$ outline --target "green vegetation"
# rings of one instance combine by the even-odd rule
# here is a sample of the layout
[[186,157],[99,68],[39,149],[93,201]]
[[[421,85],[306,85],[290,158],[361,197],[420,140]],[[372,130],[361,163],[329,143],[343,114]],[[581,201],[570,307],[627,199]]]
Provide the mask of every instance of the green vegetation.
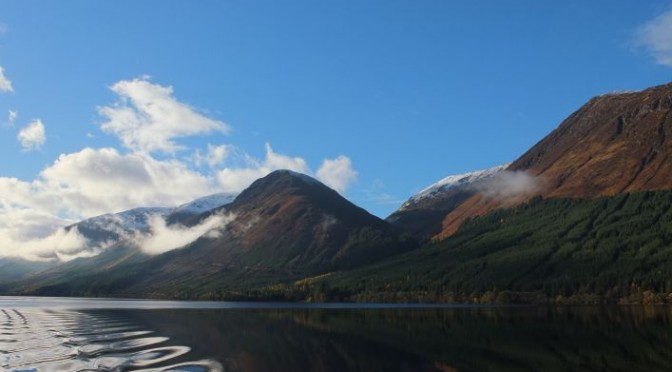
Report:
[[[207,245],[195,245],[153,257],[144,256],[133,250],[117,248],[95,257],[94,261],[74,260],[63,270],[0,285],[0,293],[66,296],[97,296],[223,300],[409,302],[530,303],[582,304],[611,303],[672,303],[672,190],[630,194],[592,199],[536,199],[512,209],[501,210],[467,221],[457,234],[442,242],[414,249],[416,242],[408,237],[365,226],[351,229],[334,251],[313,247],[310,239],[297,241],[286,239],[266,248],[284,247],[288,240],[298,246],[303,241],[314,258],[298,257],[296,266],[289,264],[294,260],[265,261],[258,258],[270,249],[250,250],[227,250],[219,241],[207,241]],[[302,263],[319,262],[324,259],[327,264],[308,266]],[[111,265],[122,260],[125,264]]]
[[646,192],[593,199],[535,199],[514,209],[500,210],[466,222],[456,235],[440,243],[416,250],[358,270],[341,273],[317,282],[326,293],[321,297],[368,301],[415,301],[511,303],[520,302],[592,303],[615,302],[629,303],[672,302],[672,226],[672,191]]

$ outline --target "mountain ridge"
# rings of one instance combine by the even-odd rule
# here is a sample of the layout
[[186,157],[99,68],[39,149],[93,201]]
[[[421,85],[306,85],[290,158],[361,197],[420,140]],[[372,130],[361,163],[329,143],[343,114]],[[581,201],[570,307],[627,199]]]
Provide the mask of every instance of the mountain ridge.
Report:
[[512,163],[508,170],[526,173],[542,182],[544,187],[529,195],[524,195],[513,201],[505,201],[489,198],[479,194],[471,196],[444,217],[442,231],[435,238],[444,239],[458,231],[463,222],[470,218],[485,214],[499,208],[512,206],[537,195],[546,198],[590,198],[642,191],[666,190],[672,188],[672,162],[668,161],[672,155],[672,82],[636,92],[603,95],[594,97],[567,118],[554,130]]
[[[170,234],[179,234],[196,229],[197,235],[181,247],[154,256],[145,254],[132,239],[115,241],[97,257],[79,258],[20,280],[21,267],[0,285],[2,294],[136,297],[220,300],[224,299],[388,301],[401,302],[416,301],[584,303],[672,303],[672,281],[668,265],[672,262],[672,161],[672,83],[640,91],[597,96],[586,103],[511,164],[444,178],[420,192],[384,221],[372,215],[312,177],[286,170],[275,171],[255,181],[232,201],[222,194],[210,203],[207,198],[181,210],[199,212],[182,214],[156,209]],[[143,209],[122,212],[137,234],[121,234],[130,238],[155,233]]]
[[478,184],[486,181],[506,169],[510,164],[505,164],[482,170],[447,176],[410,197],[399,209],[386,218],[387,221],[404,229],[410,233],[423,239],[429,239],[442,231],[443,227],[442,223],[445,216],[470,197],[477,193]]
[[259,288],[279,282],[285,283],[326,272],[354,267],[410,250],[417,246],[413,240],[402,238],[398,229],[349,202],[334,190],[307,176],[288,171],[275,171],[253,183],[230,203],[203,213],[196,218],[202,220],[210,216],[227,214],[232,216],[231,220],[183,247],[155,256],[148,256],[124,242],[119,242],[96,257],[78,259],[14,285],[20,293],[45,295],[114,296],[176,298],[200,295],[221,296],[223,292],[240,291],[251,286]]

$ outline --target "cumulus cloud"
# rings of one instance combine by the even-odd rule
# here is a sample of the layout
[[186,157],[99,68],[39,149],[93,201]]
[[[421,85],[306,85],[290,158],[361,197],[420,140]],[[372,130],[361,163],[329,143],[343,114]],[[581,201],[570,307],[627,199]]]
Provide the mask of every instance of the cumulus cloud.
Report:
[[36,119],[31,122],[22,129],[18,133],[17,137],[24,151],[31,151],[39,148],[46,142],[46,138],[45,127],[40,119]]
[[215,146],[211,144],[207,144],[207,152],[203,155],[198,149],[194,154],[193,159],[194,163],[198,166],[207,165],[212,168],[217,166],[224,162],[232,150],[232,146],[228,145],[223,145]]
[[264,159],[260,160],[245,156],[245,166],[237,167],[227,167],[216,172],[220,187],[226,192],[236,193],[243,190],[256,180],[267,175],[275,170],[286,169],[316,177],[321,181],[341,193],[345,192],[347,188],[357,177],[357,173],[352,166],[352,160],[346,156],[340,156],[335,159],[325,159],[315,175],[312,171],[304,158],[285,155],[275,152],[269,143],[266,143],[266,150]]
[[44,169],[36,180],[27,182],[12,178],[0,177],[0,194],[14,205],[66,216],[76,219],[143,206],[174,206],[217,191],[213,179],[191,170],[182,162],[175,160],[158,160],[143,154],[121,154],[113,148],[98,149],[86,148],[78,152],[61,155],[52,165]]
[[541,180],[528,174],[523,171],[510,171],[504,170],[473,184],[474,189],[487,197],[506,200],[507,199],[515,197],[535,194],[541,190]]
[[299,157],[292,157],[274,152],[270,144],[267,143],[265,158],[261,161],[250,158],[247,159],[248,167],[232,168],[226,168],[219,171],[217,177],[220,185],[225,192],[240,192],[257,179],[265,176],[275,170],[284,169],[292,170],[300,173],[311,174],[310,170],[305,160]]
[[1,65],[0,68],[0,92],[13,92],[13,88],[12,83],[5,75],[4,73],[4,69]]
[[343,193],[357,177],[357,173],[353,168],[351,159],[346,156],[341,155],[335,159],[325,159],[320,167],[317,171],[316,175],[319,180],[340,193]]
[[149,153],[156,152],[172,153],[185,148],[173,142],[175,138],[211,133],[215,131],[226,133],[230,132],[230,126],[220,121],[206,117],[188,105],[173,98],[173,87],[151,83],[147,77],[118,82],[111,87],[112,91],[117,94],[119,99],[114,105],[99,107],[98,112],[107,119],[101,126],[102,130],[119,138],[125,147],[134,151]]
[[218,237],[218,230],[222,229],[231,221],[236,217],[233,215],[212,215],[196,226],[188,227],[179,224],[175,225],[167,226],[165,220],[159,216],[155,216],[150,219],[149,226],[149,233],[141,235],[134,239],[141,249],[145,254],[156,255],[161,254],[174,249],[184,247],[202,237],[209,238]]
[[[33,180],[23,180],[11,177],[0,177],[0,257],[11,256],[42,260],[51,259],[65,260],[97,254],[107,247],[108,243],[92,246],[76,229],[64,230],[65,226],[89,217],[141,207],[171,207],[191,201],[199,197],[219,192],[240,192],[255,180],[275,170],[286,169],[313,175],[305,159],[277,153],[267,143],[264,159],[256,159],[231,144],[211,145],[201,151],[195,151],[190,161],[173,158],[158,158],[155,153],[170,153],[183,148],[174,139],[215,132],[227,133],[231,128],[222,122],[206,117],[173,97],[173,88],[151,83],[147,78],[116,82],[111,88],[120,98],[115,104],[97,109],[105,119],[100,129],[116,136],[128,151],[122,152],[114,148],[84,148],[77,152],[62,154]],[[201,236],[215,236],[218,230],[212,226],[227,224],[227,219],[221,216],[192,228],[166,226],[157,220],[152,226],[152,233],[143,237],[140,246],[144,251],[154,254],[185,245]],[[327,159],[318,170],[317,177],[341,192],[356,176],[349,158],[343,156],[335,159]],[[38,148],[46,142],[44,124],[39,120],[35,120],[22,129],[17,137],[26,151]],[[8,111],[9,122],[15,121],[19,115],[14,111]],[[194,165],[208,165],[208,170],[194,169]]]
[[644,46],[655,59],[657,63],[672,67],[672,9],[659,15],[643,25],[636,31],[636,40],[638,44]]

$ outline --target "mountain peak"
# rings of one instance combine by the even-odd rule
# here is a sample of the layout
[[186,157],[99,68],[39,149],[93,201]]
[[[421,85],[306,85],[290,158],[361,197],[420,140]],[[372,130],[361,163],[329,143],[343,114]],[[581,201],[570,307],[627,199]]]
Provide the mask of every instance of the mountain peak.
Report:
[[449,190],[459,187],[465,187],[481,180],[486,179],[506,169],[511,163],[507,163],[502,165],[497,166],[486,169],[448,176],[425,188],[413,196],[401,206],[400,211],[411,209],[417,204],[425,202],[429,199],[439,198]]
[[398,226],[418,237],[429,238],[441,232],[443,228],[442,222],[445,216],[467,199],[476,193],[476,185],[496,175],[507,168],[509,163],[482,170],[448,176],[429,186],[410,198],[400,208],[387,218],[388,222]]
[[323,184],[312,177],[302,173],[287,169],[279,169],[281,170],[276,170],[268,174],[265,178],[273,179],[280,178],[288,178],[297,179],[308,183],[317,184]]
[[234,203],[238,205],[243,204],[247,204],[253,200],[274,198],[280,195],[295,195],[300,194],[304,195],[309,194],[313,195],[318,194],[328,195],[337,193],[319,181],[307,175],[293,171],[284,169],[274,171],[265,176],[255,181],[237,197]]

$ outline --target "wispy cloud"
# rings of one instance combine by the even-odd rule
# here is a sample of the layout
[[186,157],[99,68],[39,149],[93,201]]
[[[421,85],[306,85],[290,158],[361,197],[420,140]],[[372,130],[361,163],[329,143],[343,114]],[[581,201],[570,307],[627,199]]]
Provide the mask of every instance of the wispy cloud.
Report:
[[363,190],[363,196],[366,201],[379,205],[385,206],[394,205],[400,205],[404,200],[396,196],[392,195],[385,191],[385,185],[383,181],[379,179],[375,179],[368,188]]
[[13,92],[13,88],[12,83],[6,76],[4,71],[4,67],[0,66],[0,92]]
[[102,130],[118,137],[128,149],[148,153],[157,152],[172,153],[185,149],[173,140],[177,138],[209,133],[216,131],[227,133],[231,130],[230,126],[218,120],[207,117],[195,110],[190,106],[177,100],[173,95],[173,87],[151,83],[147,77],[132,80],[120,81],[112,86],[111,90],[118,95],[119,99],[114,105],[99,107],[98,112],[108,120],[101,125]]
[[149,232],[146,234],[140,234],[134,237],[133,239],[143,252],[152,255],[162,254],[168,251],[184,247],[202,237],[209,238],[214,238],[219,236],[219,231],[225,227],[228,223],[235,219],[235,215],[212,215],[196,226],[188,227],[179,224],[168,226],[163,218],[156,216],[150,219],[149,226]]
[[672,67],[672,9],[657,16],[638,28],[635,36],[637,44],[646,48],[648,52],[652,55],[656,62],[660,64]]
[[213,168],[223,163],[232,151],[234,146],[226,145],[222,145],[216,146],[208,143],[206,154],[202,154],[200,150],[196,150],[193,156],[194,163],[198,166],[208,165],[209,167]]
[[[46,142],[46,136],[45,129],[44,125],[40,119],[35,119],[19,131],[17,137],[24,151],[30,151],[38,149]],[[11,118],[11,111],[10,116]]]
[[523,196],[532,195],[540,191],[542,187],[542,183],[540,178],[532,176],[523,171],[512,171],[502,170],[491,176],[473,183],[471,186],[474,190],[488,197],[496,199],[505,200],[516,197]]
[[8,117],[7,119],[9,124],[12,125],[13,125],[18,118],[18,113],[17,111],[9,110],[8,113]]
[[95,245],[91,245],[79,232],[76,228],[67,230],[61,226],[63,221],[49,214],[29,209],[17,209],[10,211],[4,211],[0,216],[0,257],[10,257],[21,258],[34,261],[48,261],[52,260],[67,261],[80,257],[89,257],[97,254],[105,248],[106,242]]

